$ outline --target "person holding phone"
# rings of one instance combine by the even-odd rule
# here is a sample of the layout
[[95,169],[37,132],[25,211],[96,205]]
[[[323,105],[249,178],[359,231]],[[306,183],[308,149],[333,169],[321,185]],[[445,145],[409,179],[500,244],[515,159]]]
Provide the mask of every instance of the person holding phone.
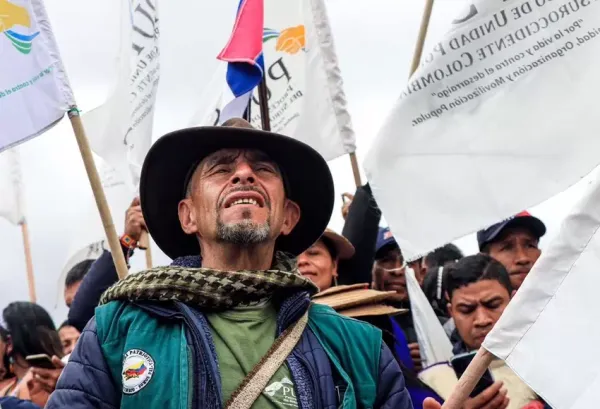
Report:
[[[448,398],[476,351],[480,348],[485,338],[499,319],[514,293],[508,273],[503,265],[485,253],[463,258],[456,263],[447,267],[447,271],[444,275],[444,287],[447,292],[449,314],[454,319],[460,339],[454,346],[453,352],[457,355],[448,363],[440,363],[425,369],[418,376],[444,398]],[[484,375],[465,405],[465,409],[520,409],[537,398],[535,394],[502,360],[496,360],[489,366],[489,372]],[[439,407],[430,402],[425,409],[433,409]]]
[[8,358],[9,365],[7,378],[0,382],[0,397],[14,397],[24,400],[29,400],[41,407],[44,407],[55,387],[63,367],[59,357],[63,356],[61,343],[52,319],[46,310],[37,304],[26,302],[15,302],[8,305],[1,314],[9,334],[6,343],[5,354]]

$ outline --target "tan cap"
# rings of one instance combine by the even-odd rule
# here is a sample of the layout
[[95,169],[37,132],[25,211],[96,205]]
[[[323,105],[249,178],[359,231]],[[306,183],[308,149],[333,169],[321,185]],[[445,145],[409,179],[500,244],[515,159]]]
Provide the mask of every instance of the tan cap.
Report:
[[339,260],[345,260],[349,259],[355,254],[355,249],[353,245],[343,236],[337,233],[330,229],[326,229],[321,238],[325,237],[333,244],[338,254],[337,253]]

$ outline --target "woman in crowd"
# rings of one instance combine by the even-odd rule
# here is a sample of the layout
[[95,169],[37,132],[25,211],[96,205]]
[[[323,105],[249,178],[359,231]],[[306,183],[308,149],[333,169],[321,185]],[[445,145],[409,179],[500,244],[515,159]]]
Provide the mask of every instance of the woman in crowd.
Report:
[[[9,334],[4,347],[4,356],[8,357],[9,366],[7,378],[0,382],[0,397],[15,397],[25,400],[29,400],[41,407],[44,407],[55,385],[62,368],[59,357],[63,356],[61,343],[52,319],[45,309],[38,305],[28,302],[15,302],[8,305],[4,310],[2,315]],[[52,358],[52,362],[58,369],[31,368],[25,357],[38,354],[45,354]]]
[[301,274],[309,279],[318,286],[320,291],[324,291],[337,284],[339,261],[350,259],[354,254],[355,250],[351,243],[344,237],[331,230],[327,229],[320,239],[304,252],[298,256],[298,267]]

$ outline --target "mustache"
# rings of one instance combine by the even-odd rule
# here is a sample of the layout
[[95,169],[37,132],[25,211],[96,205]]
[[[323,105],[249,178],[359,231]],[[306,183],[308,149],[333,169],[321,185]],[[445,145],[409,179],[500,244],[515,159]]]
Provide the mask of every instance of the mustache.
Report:
[[221,209],[228,195],[233,193],[240,192],[248,192],[250,191],[255,192],[261,195],[264,201],[265,205],[268,209],[271,209],[271,203],[266,194],[262,190],[255,186],[240,186],[232,189],[223,194],[222,198],[220,199],[217,207]]

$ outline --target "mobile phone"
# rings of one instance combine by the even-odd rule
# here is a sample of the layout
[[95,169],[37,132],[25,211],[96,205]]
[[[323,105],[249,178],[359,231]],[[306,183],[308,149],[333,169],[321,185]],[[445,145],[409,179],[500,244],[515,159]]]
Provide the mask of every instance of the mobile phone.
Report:
[[47,369],[56,369],[55,365],[52,362],[51,357],[46,354],[38,354],[34,355],[30,355],[25,358],[26,362],[32,367],[42,368]]
[[[475,356],[477,352],[470,352],[457,355],[450,359],[450,363],[453,368],[456,375],[459,379],[463,374]],[[472,398],[478,395],[482,392],[489,387],[493,385],[494,381],[493,376],[488,368],[485,372],[470,395],[471,399]]]

